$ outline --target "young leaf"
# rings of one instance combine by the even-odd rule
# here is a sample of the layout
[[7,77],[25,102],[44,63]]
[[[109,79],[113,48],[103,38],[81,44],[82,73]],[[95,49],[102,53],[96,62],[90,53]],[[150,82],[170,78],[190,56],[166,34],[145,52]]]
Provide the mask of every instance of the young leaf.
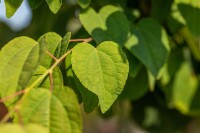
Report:
[[62,4],[62,0],[45,0],[47,3],[51,11],[55,14],[57,13],[60,8]]
[[12,17],[17,10],[20,6],[23,1],[24,0],[4,0],[6,8],[6,15],[8,18]]
[[[49,32],[41,36],[38,40],[38,43],[39,41],[40,45],[44,45],[46,46],[46,50],[53,55],[57,54],[61,54],[59,53],[55,53],[57,48],[59,45],[62,39],[59,35],[53,32]],[[46,54],[42,61],[40,65],[44,66],[45,68],[49,68],[51,65],[53,60],[52,57],[51,57],[47,54]]]
[[83,8],[87,8],[90,4],[91,0],[78,0],[78,4]]
[[153,19],[147,18],[142,20],[141,20],[138,26],[132,26],[132,38],[131,36],[132,41],[129,40],[128,43],[125,44],[125,47],[143,63],[151,72],[156,78],[160,70],[163,66],[168,56],[169,48],[168,39],[165,32],[161,27],[158,22]]
[[80,81],[85,87],[98,96],[99,100],[100,107],[102,112],[105,113],[110,107],[122,91],[128,76],[128,72],[129,68],[128,61],[125,54],[119,46],[119,45],[115,43],[110,41],[107,41],[100,44],[99,44],[97,48],[95,48],[91,45],[87,43],[80,43],[73,48],[72,53],[72,67],[76,75]]
[[61,47],[60,50],[61,48],[60,52],[60,56],[62,56],[67,50],[71,37],[71,32],[67,32],[69,33],[66,33],[61,42]]
[[[2,49],[0,53],[0,59],[1,57],[0,64],[0,96],[3,98],[10,95],[15,93],[17,91],[24,89],[28,83],[33,73],[38,65],[40,58],[40,51],[38,42],[37,42],[30,38],[26,37],[18,37],[9,42]],[[7,106],[8,105],[15,101],[16,99],[17,98],[10,100],[6,101]]]
[[49,133],[48,130],[40,125],[35,124],[31,124],[24,126],[19,125],[15,124],[3,124],[5,125],[0,125],[0,129],[1,133]]
[[23,100],[20,105],[20,107],[18,111],[20,112],[20,115],[15,114],[14,121],[14,122],[18,122],[20,119],[26,126],[26,124],[33,123],[41,125],[45,127],[49,128],[50,133],[71,133],[72,130],[70,126],[70,122],[69,118],[68,113],[65,109],[61,102],[53,95],[51,95],[49,91],[45,89],[39,88],[30,91]]
[[124,14],[120,11],[120,9],[114,6],[109,5],[104,7],[99,11],[98,15],[93,8],[89,8],[80,13],[79,18],[80,16],[80,20],[84,27],[87,31],[94,39],[97,43],[98,44],[104,41],[113,41],[117,43],[121,46],[123,46],[127,39],[129,31],[129,23],[127,19]]

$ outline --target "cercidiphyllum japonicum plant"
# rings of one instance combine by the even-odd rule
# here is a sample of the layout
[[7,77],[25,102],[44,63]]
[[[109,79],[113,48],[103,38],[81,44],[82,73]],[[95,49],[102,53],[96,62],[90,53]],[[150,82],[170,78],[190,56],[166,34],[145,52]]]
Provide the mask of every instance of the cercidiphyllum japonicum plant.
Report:
[[[81,132],[82,130],[81,115],[78,101],[75,94],[71,88],[63,85],[63,78],[59,66],[62,61],[69,55],[71,54],[71,63],[73,71],[81,85],[85,87],[86,90],[81,90],[83,99],[93,97],[93,95],[97,95],[99,103],[98,101],[94,107],[100,106],[102,113],[105,113],[112,105],[122,91],[128,76],[129,66],[127,58],[120,46],[116,43],[111,41],[105,41],[99,44],[96,48],[86,41],[91,41],[91,38],[83,39],[84,43],[79,43],[71,49],[67,50],[71,35],[69,32],[62,39],[57,33],[49,32],[42,36],[36,41],[30,38],[24,36],[15,38],[6,44],[2,49],[0,53],[1,62],[0,71],[1,78],[0,79],[0,92],[2,99],[1,101],[9,108],[10,112],[6,115],[2,121],[2,123],[6,122],[9,118],[13,117],[13,123],[19,123],[23,125],[34,123],[47,128],[51,133],[74,132]],[[16,127],[7,126],[1,125],[2,130],[8,131],[6,130],[14,131]],[[92,108],[88,105],[86,103],[85,108]],[[41,130],[39,126],[37,130]]]
[[[190,119],[188,116],[195,118],[200,115],[200,98],[199,80],[200,52],[199,47],[200,29],[200,4],[198,0],[95,0],[77,0],[78,7],[73,1],[51,0],[28,0],[29,5],[33,9],[33,20],[30,26],[24,30],[18,33],[6,33],[8,28],[2,27],[0,22],[0,39],[5,42],[6,38],[13,38],[16,36],[27,34],[33,38],[39,38],[37,41],[28,37],[18,37],[9,42],[1,49],[0,56],[0,96],[1,100],[7,107],[9,112],[4,118],[0,127],[0,132],[17,132],[22,133],[29,132],[72,133],[82,133],[82,121],[79,104],[83,103],[84,111],[89,113],[99,106],[102,113],[111,112],[113,108],[120,117],[124,117],[123,111],[127,113],[127,108],[114,109],[122,101],[127,99],[132,102],[133,112],[131,115],[138,124],[150,132],[157,133],[175,133],[180,132]],[[72,34],[68,33],[62,38],[60,35],[62,35],[67,23],[69,29],[71,23],[75,24],[73,20],[75,12],[78,13],[78,18],[82,26],[74,36],[73,38],[86,38],[91,36],[94,41],[90,38],[86,39],[70,39]],[[14,14],[24,0],[4,0],[6,8],[6,14],[9,19]],[[11,118],[12,124],[5,124],[6,121]],[[47,8],[49,8],[55,15],[50,14]],[[73,43],[71,42],[84,41],[81,43]],[[115,107],[111,105],[116,101]],[[45,21],[37,22],[45,18]],[[40,37],[41,33],[47,33]],[[49,31],[55,31],[60,34]],[[45,6],[46,2],[49,7]]]

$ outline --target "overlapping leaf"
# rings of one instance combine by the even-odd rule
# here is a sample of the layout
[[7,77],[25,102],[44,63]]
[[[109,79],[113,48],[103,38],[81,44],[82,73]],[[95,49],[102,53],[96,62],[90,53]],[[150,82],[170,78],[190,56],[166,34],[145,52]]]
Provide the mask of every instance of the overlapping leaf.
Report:
[[[15,93],[17,91],[24,89],[28,83],[40,60],[40,47],[38,43],[32,39],[27,37],[18,37],[9,42],[2,49],[0,53],[0,59],[1,57],[0,64],[0,94],[2,98],[3,98],[10,95]],[[14,101],[17,100],[15,99],[17,98],[6,101],[7,106],[8,105]]]
[[126,81],[128,74],[128,61],[125,54],[124,53],[120,47],[116,43],[109,41],[107,41],[100,44],[99,44],[97,48],[95,48],[91,45],[87,43],[81,43],[77,45],[73,48],[72,55],[72,67],[76,75],[82,84],[88,89],[97,95],[99,99],[100,108],[103,113],[107,111],[122,91]]
[[123,91],[121,95],[120,94],[120,98],[125,99],[137,100],[138,99],[145,95],[148,91],[148,76],[146,70],[144,70],[144,68],[140,70],[136,76],[137,77],[130,77],[128,78]]
[[[45,45],[46,49],[46,52],[48,52],[53,55],[55,54],[59,55],[61,53],[55,53],[57,48],[60,44],[62,39],[59,35],[53,32],[48,32],[50,33],[47,33],[40,37],[38,41],[41,45]],[[46,68],[49,68],[51,65],[53,60],[52,57],[50,57],[47,53],[40,64]]]
[[[63,79],[62,74],[59,68],[57,67],[53,70],[52,77],[52,85],[53,92],[52,92],[55,97],[56,95],[56,99],[57,97],[63,105],[64,107],[67,112],[68,117],[70,121],[69,120],[71,131],[71,133],[81,133],[82,131],[82,121],[80,109],[78,102],[77,96],[76,95],[72,89],[68,87],[64,87],[63,84]],[[41,86],[46,88],[49,90],[51,86],[49,77],[41,84]]]
[[70,123],[70,120],[68,116],[68,112],[65,109],[60,100],[53,95],[51,95],[49,91],[45,89],[39,88],[29,92],[23,100],[20,105],[19,111],[20,113],[20,117],[16,114],[13,121],[18,122],[20,118],[24,124],[33,123],[39,124],[44,126],[45,127],[49,128],[50,133],[58,133],[56,132],[63,133],[71,133],[72,131]]
[[72,69],[71,58],[71,54],[68,56],[67,56],[65,60],[66,74],[67,85],[73,88],[78,96],[80,101],[84,102],[83,103],[84,108],[85,112],[89,113],[93,111],[98,105],[99,104],[99,100],[96,94],[93,93],[83,86],[79,80],[74,73]]
[[105,6],[98,12],[100,13],[96,13],[94,9],[90,8],[87,9],[82,12],[81,12],[79,16],[82,24],[87,31],[94,39],[98,44],[104,41],[113,41],[117,43],[122,46],[123,46],[127,39],[129,31],[129,23],[127,19],[124,14],[120,11],[120,9],[114,6],[108,5],[109,6]]
[[129,39],[127,43],[126,42],[125,47],[143,63],[151,72],[156,78],[160,70],[163,66],[168,56],[169,48],[168,39],[165,32],[156,20],[148,18],[145,19],[141,20],[138,26],[132,26],[132,35]]

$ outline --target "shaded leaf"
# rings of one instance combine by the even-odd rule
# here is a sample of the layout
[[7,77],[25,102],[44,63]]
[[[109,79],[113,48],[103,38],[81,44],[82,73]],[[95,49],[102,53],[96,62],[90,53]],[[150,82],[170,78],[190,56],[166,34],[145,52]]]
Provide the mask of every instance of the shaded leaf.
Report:
[[101,110],[103,113],[107,111],[122,91],[126,81],[128,74],[129,65],[126,56],[118,44],[115,43],[110,41],[107,41],[100,44],[99,44],[97,48],[95,48],[91,45],[87,43],[80,43],[73,48],[72,53],[72,67],[76,75],[80,81],[85,87],[98,96]]
[[136,100],[140,98],[145,95],[148,91],[148,76],[147,72],[144,68],[140,70],[137,75],[133,78],[134,77],[129,77],[127,80],[123,91],[119,97],[121,100],[121,98],[124,99],[128,98],[132,100]]
[[163,66],[166,60],[168,55],[169,49],[168,39],[165,32],[156,20],[148,18],[145,19],[142,19],[138,25],[139,26],[132,26],[131,34],[132,32],[131,42],[129,39],[128,43],[125,44],[125,47],[143,63],[151,72],[156,78],[160,70]]
[[36,9],[37,8],[41,5],[44,0],[28,0],[29,4],[32,9]]
[[87,8],[90,4],[91,0],[78,0],[78,4],[83,8]]
[[[0,59],[1,57],[0,64],[0,90],[0,94],[2,98],[3,98],[10,95],[15,93],[17,91],[24,89],[28,83],[40,60],[40,52],[38,42],[34,41],[34,40],[27,37],[19,37],[12,40],[5,45],[2,49],[0,53]],[[16,100],[16,99],[17,98],[6,101],[6,105],[10,104]]]
[[74,79],[77,87],[81,94],[84,108],[85,112],[89,113],[93,111],[99,104],[99,101],[98,96],[83,86],[79,80],[76,76],[76,74],[74,78]]
[[98,12],[100,13],[96,13],[94,9],[90,8],[87,9],[80,13],[79,17],[82,24],[87,31],[94,39],[97,43],[98,44],[104,41],[113,41],[117,43],[121,46],[123,46],[127,39],[129,30],[129,24],[127,19],[124,14],[120,11],[120,9],[114,6],[108,5],[109,6],[105,6]]
[[130,52],[126,51],[126,53],[129,63],[129,76],[133,78],[136,76],[137,76],[138,73],[142,65],[137,58],[133,56]]

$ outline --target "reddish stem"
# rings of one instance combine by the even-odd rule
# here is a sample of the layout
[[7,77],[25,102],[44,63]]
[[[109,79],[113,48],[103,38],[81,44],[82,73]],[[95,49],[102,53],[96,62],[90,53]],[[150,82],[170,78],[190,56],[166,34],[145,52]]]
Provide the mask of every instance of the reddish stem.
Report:
[[83,39],[71,39],[70,42],[85,42],[86,43],[91,41],[94,40],[90,37],[91,38]]
[[46,52],[50,57],[56,61],[59,60],[54,56],[50,53],[51,52],[46,51]]
[[0,99],[0,103],[4,102],[15,97],[24,93],[25,93],[25,90],[21,90],[13,94],[11,94],[11,95],[4,98]]
[[49,73],[50,83],[50,92],[53,92],[53,77],[52,72]]

